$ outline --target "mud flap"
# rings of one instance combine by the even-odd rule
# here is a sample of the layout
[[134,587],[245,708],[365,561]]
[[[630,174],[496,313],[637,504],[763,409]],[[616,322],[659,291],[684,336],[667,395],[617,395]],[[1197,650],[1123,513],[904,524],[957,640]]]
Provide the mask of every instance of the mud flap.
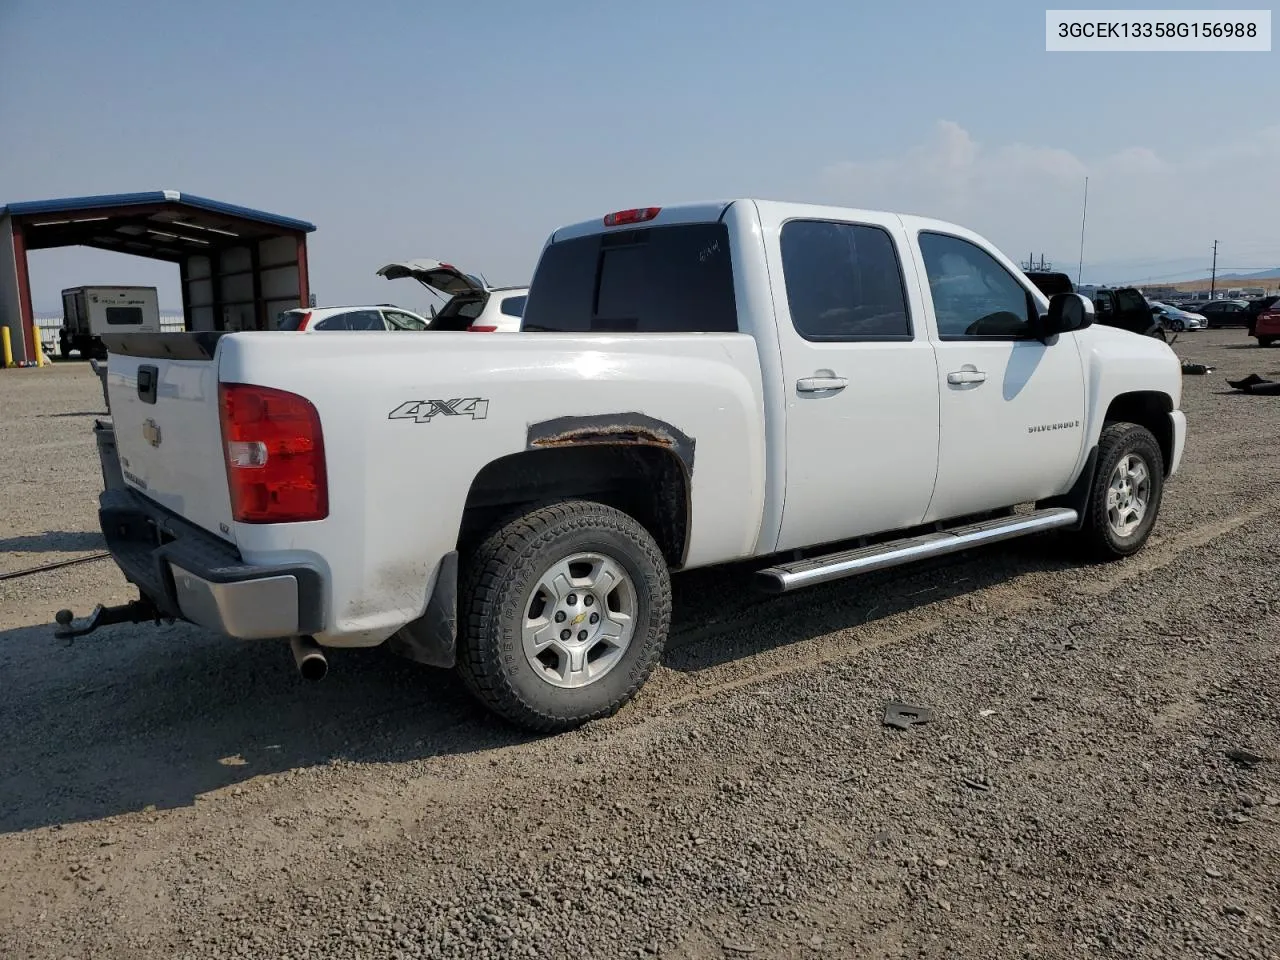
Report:
[[441,560],[432,594],[423,615],[403,627],[387,641],[388,648],[396,654],[426,665],[450,669],[456,663],[458,558],[458,551],[450,551]]
[[1077,510],[1078,520],[1065,530],[1078,531],[1083,528],[1087,512],[1089,495],[1092,488],[1097,468],[1098,449],[1096,444],[1090,451],[1080,474],[1070,490],[1065,494],[1038,502],[1036,508],[1065,507]]

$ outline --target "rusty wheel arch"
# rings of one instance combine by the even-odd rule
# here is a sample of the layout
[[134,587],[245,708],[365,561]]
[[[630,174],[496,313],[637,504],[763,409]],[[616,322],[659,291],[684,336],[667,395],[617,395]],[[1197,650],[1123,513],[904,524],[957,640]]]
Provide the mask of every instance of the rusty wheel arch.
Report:
[[527,448],[533,450],[605,444],[648,446],[658,447],[674,453],[684,465],[687,474],[691,477],[694,467],[695,440],[668,422],[637,412],[561,417],[530,424],[527,433]]

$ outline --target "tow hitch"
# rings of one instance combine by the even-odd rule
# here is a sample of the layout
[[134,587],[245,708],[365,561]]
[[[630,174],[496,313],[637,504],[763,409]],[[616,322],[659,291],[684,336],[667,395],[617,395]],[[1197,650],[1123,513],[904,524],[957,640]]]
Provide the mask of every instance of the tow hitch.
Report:
[[77,619],[71,610],[63,609],[56,612],[55,619],[58,625],[55,629],[55,637],[68,641],[91,633],[100,627],[122,623],[137,623],[152,621],[158,625],[162,620],[172,624],[173,618],[164,617],[152,602],[143,597],[128,603],[109,607],[98,604],[87,617]]

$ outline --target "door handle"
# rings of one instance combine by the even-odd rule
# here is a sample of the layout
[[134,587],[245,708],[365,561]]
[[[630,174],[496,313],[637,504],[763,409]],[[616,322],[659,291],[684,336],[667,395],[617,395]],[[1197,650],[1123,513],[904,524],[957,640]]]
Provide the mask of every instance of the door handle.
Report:
[[810,393],[843,390],[848,384],[848,380],[842,377],[830,376],[819,376],[799,379],[796,384],[797,391],[805,393]]
[[947,382],[950,384],[961,384],[980,383],[985,382],[987,376],[985,372],[973,370],[962,370],[947,374]]

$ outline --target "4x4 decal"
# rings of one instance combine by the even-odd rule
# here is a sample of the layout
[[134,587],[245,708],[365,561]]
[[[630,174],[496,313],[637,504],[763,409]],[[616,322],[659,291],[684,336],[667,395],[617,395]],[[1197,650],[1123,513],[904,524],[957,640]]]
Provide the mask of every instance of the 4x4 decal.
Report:
[[436,415],[451,416],[465,416],[477,420],[487,418],[488,399],[478,398],[462,398],[460,399],[409,401],[401,404],[388,414],[388,419],[411,419],[418,423],[430,422]]

